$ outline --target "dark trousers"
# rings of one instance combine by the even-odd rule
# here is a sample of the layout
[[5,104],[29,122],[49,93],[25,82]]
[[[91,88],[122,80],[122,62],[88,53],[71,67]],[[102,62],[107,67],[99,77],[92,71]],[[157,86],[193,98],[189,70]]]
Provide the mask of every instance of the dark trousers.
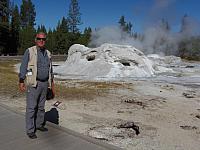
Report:
[[33,87],[29,86],[27,88],[26,108],[26,132],[29,133],[35,132],[36,128],[38,128],[42,126],[44,122],[45,108],[46,95],[48,86],[48,81],[44,82],[37,81],[37,87]]

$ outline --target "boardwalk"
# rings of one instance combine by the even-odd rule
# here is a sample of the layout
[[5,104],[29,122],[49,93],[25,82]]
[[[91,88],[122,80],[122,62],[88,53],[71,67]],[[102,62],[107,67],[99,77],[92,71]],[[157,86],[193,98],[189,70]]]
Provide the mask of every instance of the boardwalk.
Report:
[[70,130],[54,125],[48,124],[47,126],[49,130],[49,131],[44,133],[42,132],[37,131],[37,134],[38,138],[36,139],[29,139],[26,135],[24,130],[25,128],[24,120],[25,120],[23,115],[0,104],[0,149],[3,150],[121,150],[118,148],[110,145],[82,135],[78,133],[76,133]]

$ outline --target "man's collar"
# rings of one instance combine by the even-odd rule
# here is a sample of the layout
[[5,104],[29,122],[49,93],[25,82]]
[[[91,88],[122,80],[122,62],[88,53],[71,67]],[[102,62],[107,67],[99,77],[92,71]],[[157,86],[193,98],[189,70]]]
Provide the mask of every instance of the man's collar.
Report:
[[37,46],[36,45],[37,50],[45,50],[46,48],[45,47],[41,48]]

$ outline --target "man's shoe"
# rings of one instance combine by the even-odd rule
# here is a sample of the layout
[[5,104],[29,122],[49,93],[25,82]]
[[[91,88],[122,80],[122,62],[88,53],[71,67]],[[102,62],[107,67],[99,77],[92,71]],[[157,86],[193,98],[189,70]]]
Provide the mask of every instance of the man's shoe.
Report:
[[27,133],[28,137],[31,139],[36,139],[37,137],[35,133],[34,132],[32,133]]
[[45,132],[49,130],[43,126],[36,129],[39,130],[43,132]]

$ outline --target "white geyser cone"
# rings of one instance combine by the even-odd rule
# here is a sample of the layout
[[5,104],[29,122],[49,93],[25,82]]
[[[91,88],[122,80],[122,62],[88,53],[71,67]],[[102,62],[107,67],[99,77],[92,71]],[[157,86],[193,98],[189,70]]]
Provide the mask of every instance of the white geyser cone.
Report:
[[65,63],[60,66],[54,68],[54,72],[59,75],[67,77],[81,78],[82,77],[90,79],[106,78],[109,79],[115,78],[132,77],[150,77],[154,75],[155,71],[153,66],[154,66],[153,62],[149,59],[139,50],[132,46],[126,45],[108,44],[104,44],[99,47],[95,48],[89,48],[79,44],[75,44],[70,47],[68,53],[68,57]]

